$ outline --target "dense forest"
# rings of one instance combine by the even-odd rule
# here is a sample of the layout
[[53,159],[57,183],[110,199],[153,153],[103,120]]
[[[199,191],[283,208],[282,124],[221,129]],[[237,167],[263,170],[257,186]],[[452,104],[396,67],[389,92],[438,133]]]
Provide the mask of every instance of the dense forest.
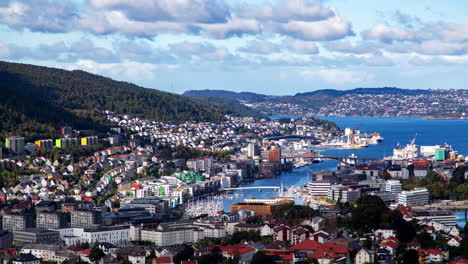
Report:
[[219,105],[210,105],[197,102],[175,94],[140,87],[130,83],[115,81],[111,79],[81,71],[69,71],[31,65],[4,62],[0,62],[0,92],[2,96],[0,103],[0,137],[18,134],[32,138],[39,137],[49,137],[55,134],[60,126],[69,125],[79,129],[102,129],[106,124],[95,115],[94,109],[110,110],[119,113],[123,113],[153,120],[168,121],[183,121],[187,120],[206,121],[221,121],[225,110]]

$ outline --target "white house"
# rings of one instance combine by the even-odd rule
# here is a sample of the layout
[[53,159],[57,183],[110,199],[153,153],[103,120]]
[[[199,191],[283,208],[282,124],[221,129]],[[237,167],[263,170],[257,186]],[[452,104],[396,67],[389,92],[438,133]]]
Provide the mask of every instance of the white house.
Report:
[[370,250],[363,247],[357,253],[355,257],[355,264],[374,263],[375,255],[375,254],[374,250]]

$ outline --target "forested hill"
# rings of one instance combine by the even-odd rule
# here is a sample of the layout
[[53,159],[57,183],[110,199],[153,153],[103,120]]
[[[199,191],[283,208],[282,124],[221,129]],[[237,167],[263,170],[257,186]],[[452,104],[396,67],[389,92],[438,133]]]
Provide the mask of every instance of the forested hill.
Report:
[[125,82],[121,82],[82,71],[71,71],[23,64],[0,62],[0,134],[3,137],[12,133],[16,133],[26,136],[53,135],[59,126],[68,125],[83,129],[103,129],[103,122],[93,114],[93,109],[103,109],[139,116],[148,119],[166,121],[170,120],[177,121],[193,120],[200,121],[219,121],[223,119],[222,109],[218,106],[208,105],[192,101],[182,96],[156,90],[144,88]]

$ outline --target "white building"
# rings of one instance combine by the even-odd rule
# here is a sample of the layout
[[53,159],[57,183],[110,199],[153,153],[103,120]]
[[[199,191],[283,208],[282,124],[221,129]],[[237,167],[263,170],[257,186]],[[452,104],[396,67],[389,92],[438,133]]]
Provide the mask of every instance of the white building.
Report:
[[385,191],[393,193],[400,193],[402,190],[402,183],[398,180],[387,180],[386,183],[385,187]]
[[331,183],[327,181],[316,181],[312,182],[308,182],[306,187],[308,192],[310,195],[319,196],[327,196],[331,188]]
[[98,242],[102,243],[105,242],[117,245],[131,241],[130,240],[130,230],[128,226],[114,226],[111,228],[70,228],[54,229],[59,232],[60,238],[67,245],[75,245],[81,243],[90,243]]
[[410,191],[405,191],[401,192],[398,196],[398,202],[399,204],[403,204],[405,206],[420,206],[428,204],[429,198],[429,191],[425,188],[415,188],[414,190]]
[[373,250],[369,250],[363,247],[363,248],[360,249],[356,255],[354,264],[355,263],[356,264],[374,263],[375,254]]

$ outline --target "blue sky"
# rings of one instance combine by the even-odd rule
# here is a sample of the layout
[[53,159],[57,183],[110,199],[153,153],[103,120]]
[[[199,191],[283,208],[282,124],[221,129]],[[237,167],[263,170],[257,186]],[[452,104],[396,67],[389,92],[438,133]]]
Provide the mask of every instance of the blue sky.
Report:
[[35,64],[68,69],[80,69],[147,87],[178,93],[194,89],[220,89],[282,95],[328,88],[341,89],[390,86],[414,89],[468,89],[468,1],[462,0],[375,1],[369,0],[262,0],[256,1],[236,0],[30,0],[1,0],[0,5],[0,60]]

